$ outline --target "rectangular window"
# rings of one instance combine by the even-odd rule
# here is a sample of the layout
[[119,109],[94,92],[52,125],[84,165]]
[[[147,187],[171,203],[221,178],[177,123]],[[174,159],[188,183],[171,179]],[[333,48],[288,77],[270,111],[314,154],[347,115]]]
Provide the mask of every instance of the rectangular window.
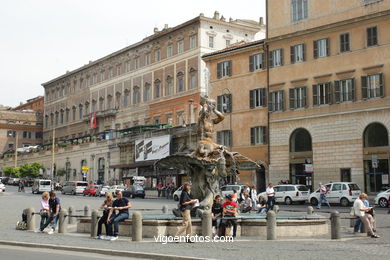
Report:
[[116,68],[116,74],[118,77],[121,73],[121,65],[118,65]]
[[272,112],[283,111],[284,109],[284,91],[282,90],[278,90],[280,91],[275,91],[270,93],[269,102],[269,111]]
[[76,108],[73,108],[72,111],[72,120],[74,121],[76,118]]
[[254,55],[249,56],[249,69],[251,72],[257,70],[261,69],[265,69],[264,55],[263,53],[259,53]]
[[231,76],[232,61],[225,61],[217,64],[217,77],[219,78],[228,77],[226,76]]
[[265,107],[266,105],[266,88],[260,88],[258,89],[250,90],[250,108]]
[[158,116],[154,117],[154,124],[160,124],[161,122],[160,123],[160,118],[161,117]]
[[355,98],[354,79],[353,78],[351,79],[347,79],[336,81],[334,82],[335,94],[335,102],[338,103],[350,101],[353,101]]
[[190,72],[190,83],[189,87],[190,89],[194,89],[197,88],[197,74],[196,72],[192,72],[191,74]]
[[184,42],[185,41],[181,40],[177,42],[178,54],[179,52],[179,54],[184,52]]
[[306,99],[307,88],[305,87],[299,87],[297,88],[293,88],[289,89],[289,108],[292,109],[297,109],[306,107],[307,101],[306,102],[307,98]]
[[329,56],[330,55],[329,46],[329,38],[325,38],[323,39],[317,40],[313,42],[313,55],[315,59],[317,58]]
[[100,74],[100,80],[101,82],[105,80],[105,71],[101,71]]
[[290,49],[290,54],[291,64],[297,63],[305,61],[305,45],[303,44],[296,44],[298,45],[291,46]]
[[69,109],[66,109],[65,114],[65,122],[68,122],[69,120]]
[[232,145],[232,131],[230,130],[224,130],[222,131],[218,131],[217,134],[217,143],[224,146],[231,147]]
[[126,72],[130,72],[130,61],[127,61],[125,64],[125,66]]
[[232,95],[230,94],[225,94],[217,97],[217,110],[223,113],[231,113],[232,111]]
[[161,59],[160,54],[160,49],[159,49],[155,51],[154,54],[155,62],[156,62],[160,61],[160,57]]
[[306,19],[308,16],[308,0],[291,0],[291,20],[294,22]]
[[373,27],[371,27],[367,28],[367,47],[374,46],[378,44],[377,27],[375,26]]
[[167,57],[169,57],[173,56],[173,45],[171,44],[167,46]]
[[228,47],[231,43],[231,41],[230,40],[226,40],[225,43],[226,43],[226,47]]
[[136,57],[134,61],[135,69],[139,69],[140,67],[140,57]]
[[340,35],[340,52],[345,52],[350,51],[350,40],[349,33],[345,33]]
[[362,95],[363,99],[368,99],[372,98],[383,97],[384,95],[384,91],[383,74],[381,73],[379,74],[375,74],[361,77],[362,91]]
[[269,54],[270,55],[269,60],[270,66],[271,68],[274,67],[282,66],[283,64],[283,49],[278,49],[276,50],[270,51]]
[[209,47],[210,48],[214,48],[214,36],[209,36],[209,45],[208,43]]
[[314,85],[313,86],[313,105],[316,106],[328,104],[331,104],[332,102],[332,94],[331,83],[329,82],[325,83],[322,83]]
[[253,127],[249,130],[251,130],[251,145],[267,144],[266,127],[264,126],[256,126],[258,127]]
[[177,79],[177,92],[183,92],[185,87],[184,84],[184,78],[183,76],[179,76]]
[[83,112],[83,108],[81,105],[79,108],[79,120],[82,120]]
[[149,53],[145,55],[145,65],[149,65],[151,62],[151,54]]
[[7,133],[7,137],[14,138],[16,137],[16,131],[8,130]]
[[194,35],[190,36],[190,49],[193,49],[197,47],[197,35]]
[[109,68],[108,79],[112,79],[114,75],[113,68]]

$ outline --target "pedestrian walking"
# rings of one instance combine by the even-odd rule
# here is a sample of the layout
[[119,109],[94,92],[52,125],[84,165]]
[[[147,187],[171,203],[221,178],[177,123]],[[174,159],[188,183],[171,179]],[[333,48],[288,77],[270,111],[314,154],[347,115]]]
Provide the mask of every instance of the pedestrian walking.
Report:
[[25,192],[23,180],[20,180],[18,184],[18,192]]
[[[117,198],[116,199],[113,203],[108,215],[107,220],[108,227],[110,236],[112,234],[114,234],[110,238],[111,242],[118,239],[119,229],[119,222],[124,221],[124,220],[129,218],[129,213],[128,209],[132,206],[128,199],[123,197],[122,193],[120,190],[116,190],[115,193]],[[114,226],[114,230],[113,233],[112,232],[112,226]]]
[[53,234],[56,228],[59,216],[59,213],[61,209],[60,201],[56,196],[55,192],[50,192],[49,195],[50,199],[49,200],[49,217],[44,225],[40,227],[40,231],[43,232],[46,227],[50,225],[51,225],[51,228],[48,234]]
[[367,214],[371,209],[372,211],[372,207],[369,207],[365,206],[364,201],[367,196],[365,193],[361,193],[363,194],[360,194],[358,199],[355,200],[354,205],[353,204],[355,216],[359,217],[362,223],[363,223],[367,230],[367,235],[371,237],[372,238],[379,238],[379,236],[375,234],[376,232],[376,228],[375,221],[372,215],[371,214]]
[[232,200],[232,196],[227,194],[226,198],[226,202],[222,205],[223,211],[223,217],[221,225],[221,234],[222,236],[226,236],[226,228],[230,226],[233,226],[233,237],[236,237],[237,225],[237,218],[236,220],[237,214],[237,209],[238,207],[236,203]]
[[103,203],[100,208],[101,209],[103,210],[103,214],[101,218],[100,218],[98,222],[97,239],[104,239],[104,237],[102,235],[102,227],[104,223],[105,227],[107,239],[111,238],[112,235],[111,232],[112,231],[108,223],[107,222],[109,213],[112,208],[113,201],[113,197],[111,192],[107,192],[105,195],[105,199]]
[[[184,233],[187,235],[191,236],[192,230],[192,222],[190,213],[193,206],[197,201],[190,198],[191,185],[189,183],[185,183],[187,184],[184,184],[182,192],[180,198],[180,208],[183,219],[183,223],[181,227],[179,229],[176,234],[176,236],[180,236]],[[188,242],[192,242],[189,240],[185,241]]]
[[41,204],[40,215],[41,216],[40,227],[36,232],[41,233],[43,232],[45,223],[48,221],[49,217],[50,206],[49,205],[49,194],[48,192],[44,192],[42,195],[40,203]]
[[328,191],[329,193],[327,186],[323,185],[321,184],[323,183],[319,183],[320,200],[318,202],[317,209],[320,209],[322,205],[322,204],[324,201],[327,205],[329,209],[330,207],[330,205],[327,198]]
[[252,208],[255,209],[257,208],[257,192],[256,187],[257,186],[253,185],[250,192],[250,196],[252,200]]
[[272,182],[271,184],[270,182],[266,190],[267,200],[267,211],[269,210],[273,210],[273,209],[275,202],[275,192],[273,186]]

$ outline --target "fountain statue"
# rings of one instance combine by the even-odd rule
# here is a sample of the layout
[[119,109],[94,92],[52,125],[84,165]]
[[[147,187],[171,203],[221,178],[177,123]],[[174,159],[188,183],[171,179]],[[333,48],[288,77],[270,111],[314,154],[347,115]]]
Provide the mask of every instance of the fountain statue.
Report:
[[198,146],[193,153],[184,155],[171,155],[157,161],[154,165],[158,168],[176,168],[188,172],[192,183],[191,197],[200,201],[199,210],[210,210],[212,206],[214,197],[220,193],[219,183],[228,176],[235,176],[241,170],[251,170],[260,167],[257,163],[238,153],[229,151],[225,146],[214,143],[213,139],[214,133],[214,125],[219,123],[224,120],[224,115],[216,109],[216,104],[215,100],[211,99],[207,96],[201,96],[199,117],[197,124],[197,134],[199,142]]

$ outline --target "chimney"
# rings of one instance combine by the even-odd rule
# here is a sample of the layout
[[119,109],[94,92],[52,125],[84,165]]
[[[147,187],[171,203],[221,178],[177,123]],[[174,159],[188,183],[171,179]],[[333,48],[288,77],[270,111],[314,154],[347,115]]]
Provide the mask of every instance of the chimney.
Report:
[[220,20],[225,22],[226,20],[223,15],[222,15]]
[[263,17],[260,17],[259,19],[259,23],[260,25],[264,25],[264,22]]
[[199,17],[200,15],[200,17],[204,17],[204,13],[200,13]]
[[165,24],[164,27],[165,30],[168,29],[168,24]]
[[213,19],[214,19],[218,20],[219,18],[219,12],[217,11],[215,11]]
[[157,27],[154,27],[154,32],[155,34],[159,32]]

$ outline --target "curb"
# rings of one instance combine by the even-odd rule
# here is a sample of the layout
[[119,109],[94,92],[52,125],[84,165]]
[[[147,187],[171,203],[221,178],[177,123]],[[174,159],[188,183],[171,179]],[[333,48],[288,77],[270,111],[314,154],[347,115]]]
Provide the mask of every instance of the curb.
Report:
[[60,245],[40,244],[28,243],[24,242],[8,241],[0,241],[0,245],[17,246],[21,247],[38,248],[50,249],[57,250],[79,252],[88,253],[92,253],[105,255],[127,257],[161,260],[176,260],[182,259],[187,260],[185,259],[192,260],[206,260],[206,258],[201,258],[181,256],[171,255],[167,255],[152,253],[148,253],[129,251],[123,251],[104,249],[91,248],[77,247],[64,246]]

